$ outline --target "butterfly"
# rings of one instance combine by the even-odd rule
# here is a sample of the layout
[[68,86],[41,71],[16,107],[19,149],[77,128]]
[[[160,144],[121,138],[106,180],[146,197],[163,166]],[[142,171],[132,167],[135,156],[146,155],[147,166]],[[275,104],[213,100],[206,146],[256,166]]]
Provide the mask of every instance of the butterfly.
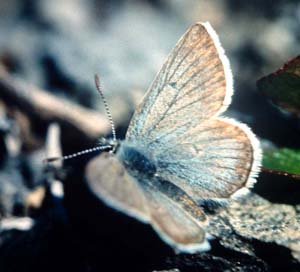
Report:
[[220,44],[218,37],[210,24],[206,23],[197,23],[190,27],[178,42],[167,58],[141,103],[137,108],[131,120],[124,140],[106,140],[103,150],[107,146],[110,152],[103,152],[89,163],[86,170],[87,181],[92,190],[105,204],[138,220],[151,225],[161,239],[179,252],[201,252],[210,248],[206,232],[208,221],[207,216],[199,204],[207,200],[222,201],[234,198],[246,192],[253,184],[260,170],[261,160],[261,151],[257,138],[245,124],[221,116],[230,103],[233,92],[233,81],[229,63]]

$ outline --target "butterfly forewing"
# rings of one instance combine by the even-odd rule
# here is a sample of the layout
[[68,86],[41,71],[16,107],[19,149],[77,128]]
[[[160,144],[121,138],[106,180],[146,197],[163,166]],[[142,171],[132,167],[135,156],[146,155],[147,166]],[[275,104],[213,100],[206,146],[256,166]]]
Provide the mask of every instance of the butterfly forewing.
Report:
[[[225,110],[230,101],[232,93],[232,79],[228,62],[219,43],[217,36],[208,23],[203,24],[199,23],[192,26],[180,40],[169,56],[140,105],[138,107],[131,121],[126,137],[129,141],[139,139],[146,135],[148,141],[153,140],[161,134],[170,133],[175,136],[207,119]],[[176,127],[176,133],[173,132]]]
[[172,182],[187,192],[196,200],[208,198],[228,198],[240,189],[249,186],[254,182],[253,178],[259,170],[261,158],[261,152],[256,138],[247,126],[231,121],[222,119],[218,117],[227,107],[230,102],[232,93],[232,77],[228,61],[215,33],[208,23],[199,23],[192,26],[180,40],[167,59],[141,104],[137,109],[131,122],[126,136],[128,140],[141,144],[156,161],[159,176]]

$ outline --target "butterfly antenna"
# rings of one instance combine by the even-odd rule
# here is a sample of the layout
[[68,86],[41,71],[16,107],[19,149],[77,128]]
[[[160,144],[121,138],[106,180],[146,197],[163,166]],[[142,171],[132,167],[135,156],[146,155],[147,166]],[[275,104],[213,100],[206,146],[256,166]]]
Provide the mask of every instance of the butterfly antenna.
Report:
[[106,149],[110,149],[113,147],[110,145],[106,145],[102,146],[98,146],[93,148],[83,150],[72,154],[60,157],[45,158],[44,163],[48,163],[53,162],[59,160],[63,161],[66,160],[70,159],[86,154],[97,151],[101,150],[102,151]]
[[115,142],[117,141],[116,136],[115,126],[112,117],[111,112],[110,110],[107,102],[103,92],[101,88],[100,79],[100,78],[96,73],[95,78],[95,84],[98,91],[101,97],[104,104],[107,115],[110,123],[112,132],[113,140]]

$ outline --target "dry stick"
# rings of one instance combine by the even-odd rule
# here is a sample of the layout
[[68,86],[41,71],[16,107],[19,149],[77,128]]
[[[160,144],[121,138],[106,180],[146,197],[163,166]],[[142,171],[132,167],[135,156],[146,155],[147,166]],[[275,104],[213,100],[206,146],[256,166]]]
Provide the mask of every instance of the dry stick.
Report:
[[67,125],[68,127],[72,127],[90,139],[94,139],[102,135],[109,133],[110,129],[110,125],[106,117],[96,111],[90,110],[71,102],[53,95],[49,93],[14,78],[0,70],[0,99],[10,106],[16,107],[33,117],[46,122],[56,121],[56,122]]
[[[70,159],[86,154],[97,151],[111,150],[114,147],[109,144],[108,145],[104,145],[91,148],[80,151],[69,155],[61,156],[47,156],[47,159],[44,160],[45,163],[56,162],[60,161],[58,162],[62,163],[62,161]],[[109,107],[103,92],[102,91],[100,83],[100,79],[98,75],[95,75],[95,84],[98,91],[99,92],[104,104],[105,108],[111,127],[113,137],[113,141],[116,143],[117,142],[116,135],[115,127]]]
[[[62,152],[60,140],[60,128],[58,124],[57,123],[53,123],[49,125],[47,133],[46,142],[46,158],[59,157],[63,156],[62,155]],[[62,161],[58,160],[51,164],[56,168],[59,169],[62,167]]]
[[[60,142],[60,128],[57,123],[53,123],[49,125],[47,132],[46,143],[45,148],[46,156],[54,156],[59,157],[62,153]],[[26,197],[26,206],[27,213],[30,208],[36,209],[40,208],[43,202],[46,195],[46,189],[45,185],[39,185],[32,190]],[[62,168],[62,161],[56,161],[51,164],[52,167],[48,167],[43,170],[48,170],[44,172],[45,176],[45,179],[50,186],[51,190],[55,185],[53,184],[56,183],[56,187],[62,188],[61,181],[55,179],[55,175],[56,171]]]

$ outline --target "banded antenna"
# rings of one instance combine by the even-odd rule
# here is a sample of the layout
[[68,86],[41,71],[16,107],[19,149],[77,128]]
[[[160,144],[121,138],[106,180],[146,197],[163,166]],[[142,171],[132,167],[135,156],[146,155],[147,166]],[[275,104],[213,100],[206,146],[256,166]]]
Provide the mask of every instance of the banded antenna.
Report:
[[112,131],[113,141],[115,142],[117,141],[116,136],[115,126],[113,121],[112,117],[108,104],[104,95],[101,88],[100,82],[100,78],[96,73],[95,78],[95,84],[98,91],[101,97],[104,104],[107,115],[111,126]]
[[59,160],[63,161],[66,160],[74,158],[85,154],[101,150],[102,151],[106,149],[110,149],[113,147],[110,145],[106,145],[102,146],[98,146],[93,148],[83,150],[72,154],[60,157],[55,157],[47,158],[43,161],[47,163],[53,162]]
[[[83,150],[72,154],[59,157],[45,158],[44,162],[48,163],[60,160],[62,161],[70,159],[86,154],[97,151],[101,151],[106,150],[106,149],[111,150],[113,146],[113,144],[111,145],[105,145],[99,146],[92,148]],[[110,110],[107,102],[103,92],[101,88],[100,82],[100,78],[96,73],[95,78],[95,82],[96,88],[98,91],[101,97],[105,107],[106,113],[108,117],[111,126],[113,141],[113,143],[117,143],[115,127]]]

